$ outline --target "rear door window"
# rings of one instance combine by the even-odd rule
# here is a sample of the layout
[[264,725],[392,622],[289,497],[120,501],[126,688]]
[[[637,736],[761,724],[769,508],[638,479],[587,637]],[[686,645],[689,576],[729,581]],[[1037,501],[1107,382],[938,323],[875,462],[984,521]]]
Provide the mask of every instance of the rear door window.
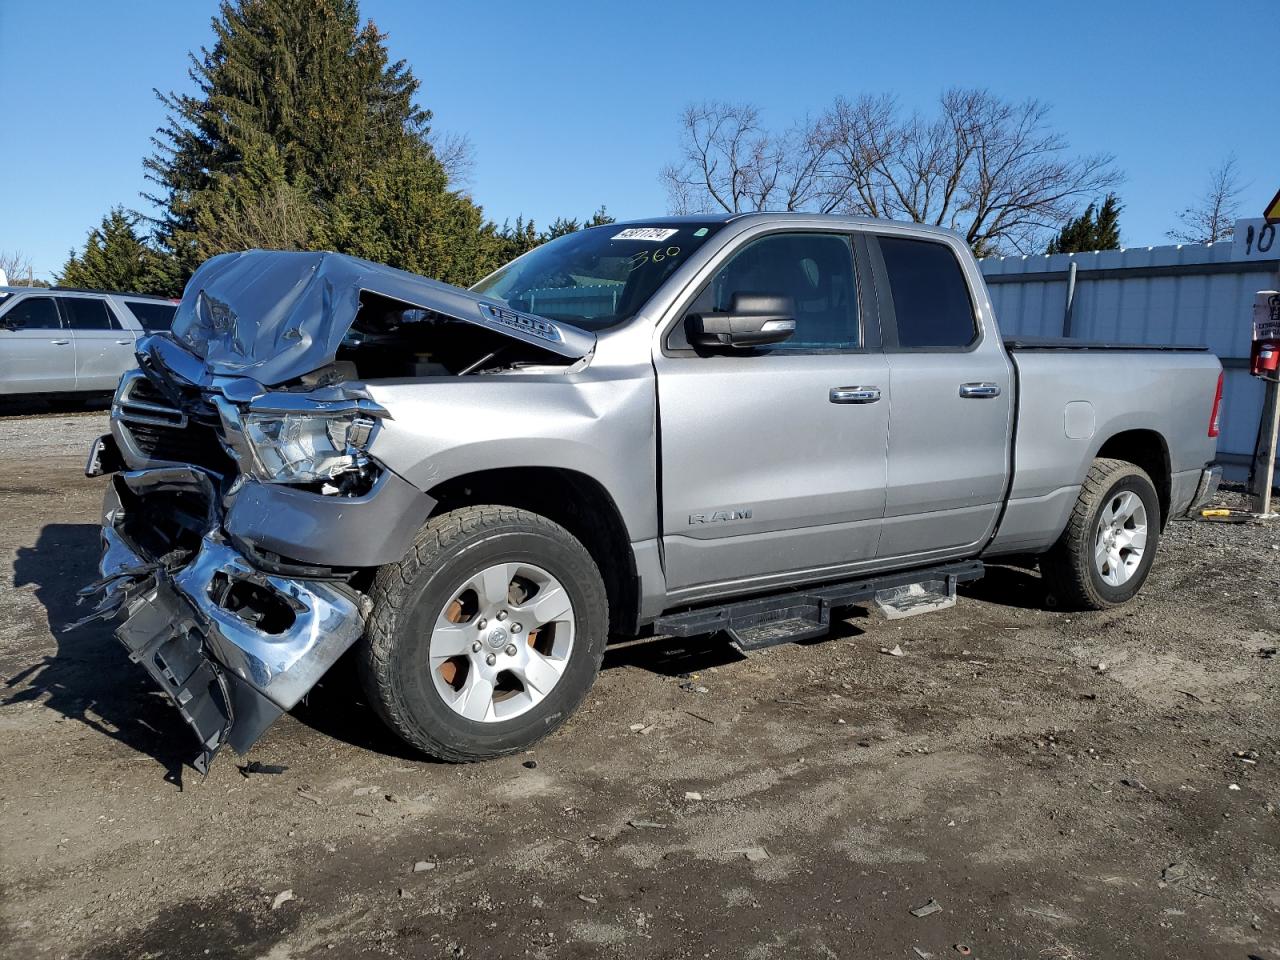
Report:
[[878,242],[888,280],[896,326],[897,344],[891,342],[891,334],[886,337],[886,348],[925,349],[965,349],[977,339],[977,327],[968,285],[953,251],[944,243],[896,237],[880,236]]
[[119,325],[114,320],[105,300],[91,297],[62,297],[61,304],[71,329],[79,331],[96,331],[118,329]]
[[24,297],[0,317],[0,325],[14,330],[39,329],[58,329],[62,326],[54,299],[50,297]]
[[177,305],[168,303],[145,301],[125,301],[130,311],[144,329],[149,332],[162,332],[170,330]]

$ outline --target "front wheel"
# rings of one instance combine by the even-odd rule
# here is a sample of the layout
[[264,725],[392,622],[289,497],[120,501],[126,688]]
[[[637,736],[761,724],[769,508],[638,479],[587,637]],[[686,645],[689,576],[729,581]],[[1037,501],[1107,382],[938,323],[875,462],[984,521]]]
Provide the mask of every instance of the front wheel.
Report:
[[503,506],[474,506],[443,513],[427,522],[404,560],[379,569],[371,592],[374,604],[360,651],[361,673],[369,698],[384,721],[410,744],[445,761],[468,762],[522,751],[560,725],[582,701],[597,675],[607,638],[608,608],[602,577],[586,548],[562,527],[539,515]]
[[1056,545],[1039,561],[1050,593],[1061,606],[1071,609],[1104,609],[1126,602],[1136,594],[1148,576],[1159,541],[1161,526],[1160,504],[1154,485],[1146,472],[1130,462],[1101,457],[1093,462],[1066,528]]

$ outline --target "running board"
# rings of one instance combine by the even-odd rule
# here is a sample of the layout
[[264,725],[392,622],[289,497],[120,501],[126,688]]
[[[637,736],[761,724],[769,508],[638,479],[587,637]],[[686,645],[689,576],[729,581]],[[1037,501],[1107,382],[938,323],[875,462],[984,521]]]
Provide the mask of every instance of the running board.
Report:
[[653,623],[655,632],[666,636],[691,637],[725,631],[736,649],[744,653],[780,644],[824,636],[829,632],[831,609],[852,605],[875,596],[878,592],[933,580],[943,580],[950,592],[957,583],[980,579],[984,573],[984,563],[974,560],[892,573],[820,586],[662,616]]

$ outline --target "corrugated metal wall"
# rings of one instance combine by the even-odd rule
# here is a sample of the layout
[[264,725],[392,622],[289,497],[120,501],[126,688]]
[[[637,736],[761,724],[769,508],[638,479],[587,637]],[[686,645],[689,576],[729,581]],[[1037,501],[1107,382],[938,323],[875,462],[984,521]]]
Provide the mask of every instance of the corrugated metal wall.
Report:
[[1254,447],[1263,396],[1262,385],[1248,374],[1252,306],[1256,290],[1280,288],[1280,259],[1248,261],[1233,257],[1232,242],[1205,245],[1184,245],[1044,256],[990,258],[980,261],[1000,328],[1007,335],[1062,337],[1066,332],[1064,320],[1070,263],[1077,263],[1076,287],[1068,335],[1082,339],[1158,344],[1207,344],[1222,360],[1225,369],[1223,423],[1219,452],[1225,462],[1241,464],[1248,460]]

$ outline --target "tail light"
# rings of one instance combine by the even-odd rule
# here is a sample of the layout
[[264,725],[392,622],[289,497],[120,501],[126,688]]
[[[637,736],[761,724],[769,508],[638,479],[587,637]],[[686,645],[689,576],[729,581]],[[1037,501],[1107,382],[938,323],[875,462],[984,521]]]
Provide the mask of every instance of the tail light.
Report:
[[1223,382],[1224,373],[1220,372],[1218,380],[1214,399],[1209,420],[1207,436],[1215,438],[1220,435],[1220,419],[1221,405],[1223,393]]

